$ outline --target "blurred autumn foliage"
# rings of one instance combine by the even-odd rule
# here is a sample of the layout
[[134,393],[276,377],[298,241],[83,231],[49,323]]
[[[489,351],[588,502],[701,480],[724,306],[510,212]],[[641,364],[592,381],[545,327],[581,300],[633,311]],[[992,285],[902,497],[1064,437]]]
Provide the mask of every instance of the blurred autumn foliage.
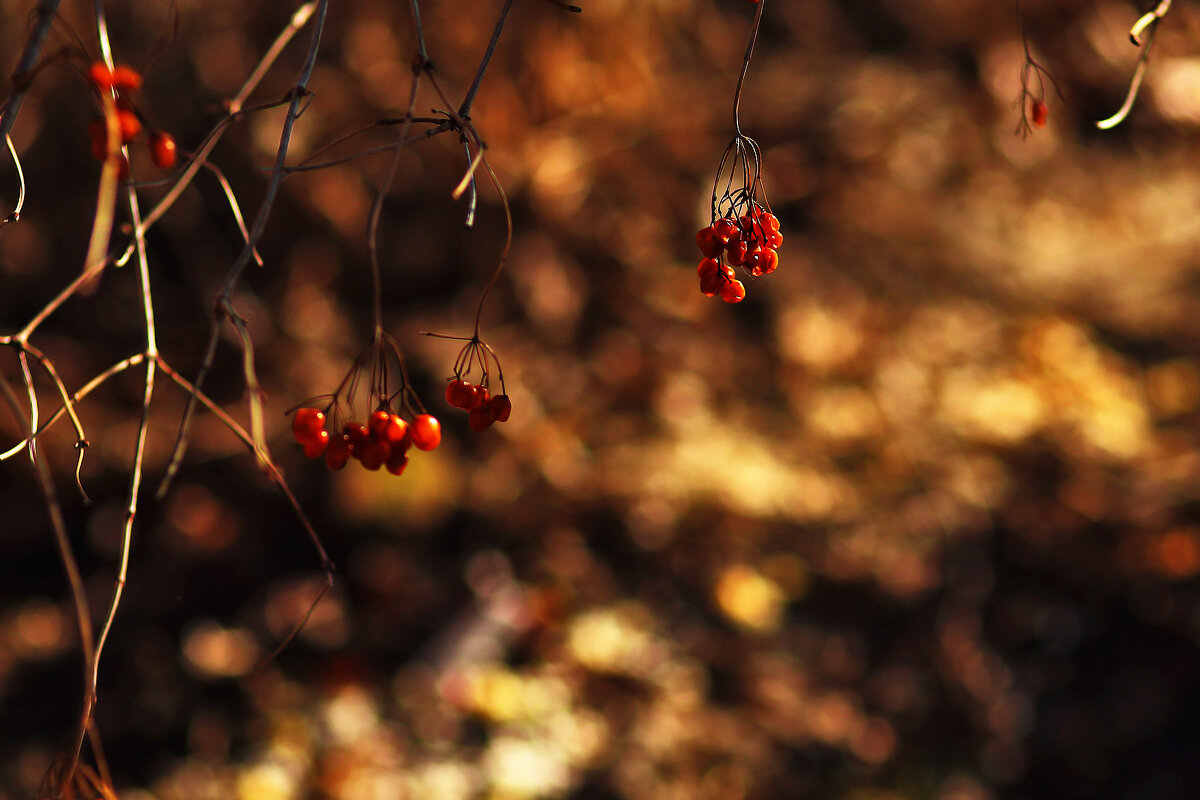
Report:
[[[302,617],[323,578],[298,521],[242,444],[205,413],[174,491],[138,517],[128,591],[101,666],[96,722],[113,783],[124,800],[339,798],[726,800],[804,797],[861,800],[1196,797],[1200,791],[1200,368],[1199,214],[1200,16],[1184,5],[1164,25],[1139,106],[1114,132],[1092,126],[1119,106],[1136,56],[1126,32],[1139,11],[1130,3],[1027,0],[1029,45],[1062,86],[1043,129],[1015,137],[1022,32],[1010,2],[769,0],[741,108],[743,129],[762,145],[768,196],[788,238],[779,269],[732,307],[696,291],[694,233],[707,219],[713,169],[732,132],[732,95],[754,6],[741,0],[588,0],[581,15],[527,0],[515,4],[472,114],[515,211],[513,256],[483,316],[483,335],[503,357],[513,418],[478,436],[439,399],[458,348],[419,331],[467,332],[506,235],[499,201],[482,183],[475,227],[449,195],[467,167],[460,144],[442,136],[406,149],[379,230],[386,329],[403,343],[418,389],[447,426],[446,443],[398,477],[355,469],[333,474],[302,458],[283,411],[336,385],[370,334],[372,300],[364,228],[386,155],[290,176],[237,300],[255,340],[273,450],[338,567],[337,582],[294,643],[264,669],[251,669]],[[0,469],[0,798],[32,797],[78,716],[78,644],[70,600],[27,461]],[[96,194],[85,85],[75,71],[52,67],[39,74],[14,131],[29,190],[21,222],[0,229],[0,326],[15,331],[80,271]],[[117,58],[141,69],[152,121],[194,150],[293,9],[284,2],[138,0],[107,8]],[[310,102],[296,129],[291,161],[406,105],[413,48],[407,3],[352,0],[332,3]],[[72,489],[73,436],[57,427],[44,440],[95,606],[111,591],[142,391],[140,375],[124,374],[79,406],[92,443],[82,473],[91,508]],[[214,295],[242,242],[218,186],[202,178],[148,237],[161,349],[182,371],[195,370]],[[134,271],[110,268],[95,294],[70,300],[37,338],[73,388],[143,345]],[[424,3],[424,37],[445,85],[465,92],[502,3]],[[242,118],[213,153],[245,208],[257,207],[283,110]],[[146,471],[161,476],[186,397],[165,386],[153,408]],[[238,346],[223,341],[208,389],[237,417],[246,416]],[[2,0],[0,37],[6,75],[28,32],[29,0]],[[46,50],[95,42],[89,9],[69,5]],[[286,94],[305,54],[298,39],[266,77],[259,101]],[[395,131],[378,127],[338,147],[342,155],[389,143]],[[8,160],[0,169],[2,208],[13,206],[16,179]],[[134,178],[155,176],[144,151],[134,155]],[[20,388],[16,358],[3,353],[3,376]],[[13,419],[0,415],[5,444],[21,439]]]

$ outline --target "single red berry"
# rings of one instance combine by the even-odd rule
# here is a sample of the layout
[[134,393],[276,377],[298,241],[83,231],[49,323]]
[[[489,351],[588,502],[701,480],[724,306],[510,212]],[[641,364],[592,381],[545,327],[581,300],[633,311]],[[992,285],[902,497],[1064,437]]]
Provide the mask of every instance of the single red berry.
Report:
[[781,227],[779,219],[772,213],[768,211],[764,211],[761,215],[761,221],[764,227],[769,231],[779,231]]
[[1041,127],[1046,124],[1048,116],[1048,108],[1046,104],[1038,99],[1032,102],[1031,111],[1031,118],[1034,125]]
[[410,427],[413,443],[418,449],[425,451],[433,450],[440,444],[441,438],[440,422],[430,414],[419,414],[414,418]]
[[142,130],[142,123],[134,112],[125,110],[117,111],[118,123],[123,143],[128,143],[138,136]]
[[93,86],[99,90],[111,89],[113,84],[113,74],[106,64],[99,62],[91,64],[88,70],[88,80]]
[[385,439],[385,432],[390,422],[390,415],[388,411],[380,409],[374,412],[370,415],[367,425],[370,434],[372,438],[381,439]]
[[393,448],[385,464],[387,471],[394,475],[402,475],[406,468],[409,460],[409,455],[406,450]]
[[700,277],[700,291],[706,296],[711,297],[717,294],[726,282],[725,276],[719,271],[712,271]]
[[481,405],[471,410],[468,417],[468,423],[470,428],[476,432],[482,432],[492,425],[496,418],[489,405]]
[[711,225],[702,229],[697,233],[696,238],[697,244],[702,254],[708,258],[718,258],[723,248],[723,242],[719,239]]
[[303,444],[317,437],[318,433],[323,431],[325,424],[325,414],[318,409],[305,407],[297,410],[292,420],[292,433],[298,443]]
[[702,278],[708,274],[713,274],[719,272],[721,266],[719,261],[713,258],[705,258],[698,263],[697,274]]
[[735,279],[727,283],[721,288],[720,293],[721,299],[728,303],[737,303],[742,301],[745,296],[745,288],[743,283],[739,280]]
[[330,436],[328,432],[324,430],[319,430],[314,437],[303,443],[303,450],[306,457],[310,459],[315,459],[320,457],[325,453],[330,442]]
[[472,386],[473,392],[472,398],[467,410],[472,410],[486,405],[490,399],[490,394],[488,388],[482,385]]
[[763,250],[759,267],[761,275],[767,275],[773,272],[778,266],[778,255],[774,249],[768,248]]
[[111,77],[111,86],[119,91],[128,92],[136,92],[140,87],[142,83],[142,76],[135,70],[127,66],[119,65],[112,70]]
[[344,468],[351,455],[351,449],[349,440],[344,434],[337,434],[332,437],[325,454],[326,465],[333,471],[337,471]]
[[739,235],[733,239],[728,243],[726,258],[729,264],[733,266],[743,266],[748,249],[746,241]]
[[765,238],[766,243],[770,248],[775,249],[779,248],[783,242],[783,234],[778,230],[773,230],[767,229]]
[[737,226],[734,221],[728,218],[722,218],[714,223],[712,227],[717,238],[723,243],[727,243],[737,231]]
[[149,140],[149,147],[152,160],[155,166],[161,170],[171,169],[175,165],[177,156],[177,146],[173,137],[166,133],[160,131],[153,134]]
[[391,414],[383,436],[384,440],[388,442],[394,452],[398,450],[403,451],[408,449],[411,444],[411,433],[409,424],[397,415]]
[[511,412],[511,401],[505,393],[491,398],[489,402],[489,407],[497,421],[501,422],[505,422],[509,419]]
[[468,408],[474,393],[472,384],[460,378],[456,378],[448,383],[445,394],[446,402],[453,407],[463,409]]

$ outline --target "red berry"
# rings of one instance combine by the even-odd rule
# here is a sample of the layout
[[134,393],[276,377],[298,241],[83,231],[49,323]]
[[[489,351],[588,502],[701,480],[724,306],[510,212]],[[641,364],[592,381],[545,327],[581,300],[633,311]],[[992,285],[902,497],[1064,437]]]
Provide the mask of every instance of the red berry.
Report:
[[717,294],[722,288],[726,282],[724,275],[720,271],[715,271],[706,274],[700,278],[700,290],[706,296],[711,297]]
[[168,134],[160,131],[153,134],[149,140],[149,147],[153,163],[158,169],[165,170],[172,168],[176,164],[177,148],[174,138]]
[[349,439],[344,434],[338,434],[333,436],[325,453],[325,458],[327,466],[332,470],[336,471],[344,468],[351,455],[351,451]]
[[511,412],[511,401],[505,393],[500,395],[493,396],[489,402],[489,407],[497,422],[504,422],[509,419]]
[[133,111],[122,110],[117,112],[119,127],[123,143],[127,143],[133,140],[137,135],[141,133],[142,125],[138,117]]
[[391,449],[385,441],[378,439],[372,438],[355,450],[354,455],[366,469],[373,471],[380,469],[391,455]]
[[728,242],[734,235],[737,231],[737,227],[733,220],[726,218],[722,218],[713,224],[712,228],[717,239],[724,243]]
[[778,265],[778,256],[775,250],[769,248],[763,250],[759,267],[761,275],[767,275],[775,271]]
[[140,87],[142,83],[142,76],[135,70],[127,66],[119,65],[114,68],[111,74],[112,87],[119,91],[136,92]]
[[721,299],[728,303],[737,303],[742,301],[745,296],[745,288],[743,283],[739,280],[735,279],[727,283],[721,288],[720,293]]
[[372,413],[368,420],[368,431],[372,438],[380,439],[384,439],[385,435],[385,431],[390,422],[390,415],[388,411],[380,409]]
[[292,433],[298,443],[303,444],[316,438],[319,432],[323,432],[325,425],[325,414],[318,409],[305,407],[297,410],[292,420]]
[[397,415],[392,414],[384,431],[383,439],[388,443],[394,452],[407,450],[411,443],[411,435],[408,423]]
[[453,407],[463,409],[467,409],[471,401],[473,394],[473,388],[470,383],[460,378],[457,378],[448,383],[445,394],[446,402]]
[[729,264],[735,266],[743,266],[748,248],[745,240],[739,235],[730,241],[727,247],[727,253],[726,257]]
[[351,455],[357,458],[361,449],[370,439],[369,431],[364,425],[354,422],[347,422],[343,427],[342,433],[346,437],[351,449]]
[[776,249],[782,245],[783,241],[783,234],[778,230],[773,230],[767,229],[765,238],[766,244],[771,248]]
[[702,229],[697,233],[696,238],[697,244],[703,255],[709,258],[718,258],[723,248],[723,242],[719,239],[711,225]]
[[469,414],[468,421],[469,427],[476,432],[482,432],[492,425],[496,418],[489,405],[481,405],[471,410]]
[[88,70],[88,79],[94,87],[100,90],[109,89],[113,86],[113,74],[106,64],[99,62],[91,64]]
[[405,450],[393,448],[385,464],[387,471],[394,475],[400,476],[405,470],[409,460],[409,453]]
[[425,451],[433,450],[440,444],[441,438],[440,422],[430,414],[419,414],[414,418],[410,427],[412,435],[413,444],[419,449]]
[[1031,111],[1031,118],[1034,125],[1041,127],[1046,124],[1048,115],[1048,108],[1046,104],[1038,99],[1032,102]]
[[318,458],[324,454],[330,442],[330,436],[328,432],[324,430],[319,430],[314,437],[303,443],[303,448],[305,456],[310,459],[314,459]]
[[753,276],[757,277],[763,274],[763,254],[766,250],[760,246],[755,246],[747,255],[743,265]]
[[720,262],[712,258],[706,258],[700,261],[697,270],[697,274],[702,278],[707,274],[713,274],[719,272],[720,268]]
[[472,386],[473,392],[472,398],[467,410],[472,410],[486,405],[490,399],[490,394],[488,389],[484,385]]

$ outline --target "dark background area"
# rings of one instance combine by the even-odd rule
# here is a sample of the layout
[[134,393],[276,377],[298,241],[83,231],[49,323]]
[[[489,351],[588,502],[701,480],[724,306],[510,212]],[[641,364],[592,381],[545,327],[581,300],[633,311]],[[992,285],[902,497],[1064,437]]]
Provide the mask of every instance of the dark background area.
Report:
[[[1093,124],[1119,107],[1137,56],[1127,32],[1141,10],[1129,3],[1026,2],[1031,52],[1058,80],[1047,127],[1016,137],[1022,28],[1010,3],[769,1],[742,103],[742,128],[762,145],[765,189],[785,235],[776,274],[747,282],[747,300],[731,307],[696,291],[694,231],[706,223],[714,170],[732,131],[732,97],[754,7],[743,0],[586,1],[581,16],[529,0],[516,3],[472,113],[516,219],[511,260],[483,314],[483,335],[503,359],[513,418],[478,435],[440,398],[458,346],[419,331],[465,334],[505,241],[503,208],[484,184],[475,228],[449,194],[467,167],[460,146],[447,135],[407,149],[383,210],[380,239],[386,329],[402,343],[416,387],[447,430],[441,449],[415,455],[404,477],[305,461],[284,411],[336,386],[370,337],[372,300],[364,229],[386,155],[287,178],[261,248],[235,299],[253,334],[273,453],[338,568],[336,584],[294,643],[264,669],[250,670],[300,619],[323,581],[319,561],[289,505],[218,419],[203,413],[175,490],[153,501],[186,397],[164,379],[156,391],[128,588],[101,666],[96,723],[121,798],[523,798],[1170,799],[1200,796],[1200,549],[1198,172],[1200,17],[1181,3],[1164,20],[1144,90],[1128,121],[1108,133]],[[78,714],[80,658],[71,600],[29,465],[18,456],[0,468],[0,798],[32,797]],[[15,332],[81,270],[100,175],[85,130],[95,106],[80,70],[63,59],[40,73],[13,133],[29,186],[21,223],[0,228],[0,329]],[[116,57],[146,74],[138,110],[193,150],[293,11],[291,4],[118,2],[108,9]],[[413,44],[405,3],[334,2],[291,161],[406,104]],[[92,443],[82,474],[91,507],[73,490],[73,436],[60,424],[44,440],[97,617],[112,591],[142,390],[137,368],[114,378],[79,406]],[[214,296],[241,243],[223,193],[203,174],[147,238],[161,352],[185,376],[198,368]],[[72,299],[33,337],[73,389],[144,346],[137,274],[112,268],[94,293]],[[423,29],[438,73],[456,101],[468,87],[501,3],[426,3]],[[261,201],[283,114],[273,110],[238,121],[213,153],[250,219]],[[225,339],[207,390],[239,420],[247,419],[239,347]],[[27,34],[29,2],[0,2],[0,66],[8,75]],[[98,57],[89,9],[68,7],[45,50],[80,47]],[[301,31],[253,99],[278,99],[296,79],[310,32]],[[393,132],[376,128],[335,149],[344,154],[386,143]],[[15,203],[15,172],[0,166],[0,209]],[[20,390],[16,356],[0,352],[0,371]],[[162,177],[135,147],[134,179]],[[37,379],[44,410],[56,406],[52,385]],[[17,424],[1,415],[5,443],[19,439]],[[143,187],[147,207],[165,188]],[[418,114],[441,102],[424,92]]]

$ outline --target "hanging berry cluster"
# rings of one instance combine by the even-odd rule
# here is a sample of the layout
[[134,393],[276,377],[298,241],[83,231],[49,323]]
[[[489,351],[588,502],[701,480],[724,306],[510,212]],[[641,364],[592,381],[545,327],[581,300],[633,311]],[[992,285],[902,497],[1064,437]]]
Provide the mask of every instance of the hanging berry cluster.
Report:
[[[119,65],[110,70],[106,64],[99,62],[92,64],[87,71],[88,81],[98,93],[115,93],[116,118],[121,147],[134,142],[143,132],[143,120],[129,96],[140,89],[143,77],[135,70],[127,66]],[[163,131],[154,131],[145,139],[152,161],[158,169],[170,169],[176,163],[177,147],[173,137]],[[108,123],[104,115],[92,119],[88,125],[88,130],[92,154],[99,161],[104,162],[109,156]],[[122,155],[119,176],[122,181],[128,179],[128,163]]]
[[711,223],[696,234],[696,242],[703,256],[697,270],[701,292],[710,297],[718,295],[727,303],[742,302],[747,290],[734,269],[740,266],[750,277],[761,277],[774,272],[779,263],[777,251],[783,241],[779,220],[758,197],[765,196],[760,173],[760,153],[757,142],[740,134],[726,149],[717,172],[712,199]]
[[[425,451],[434,450],[441,443],[441,428],[439,420],[425,411],[409,387],[398,348],[389,336],[358,357],[336,392],[328,396],[323,409],[307,404],[294,410],[292,421],[293,436],[309,459],[324,458],[326,466],[334,471],[343,469],[351,459],[358,461],[365,469],[375,471],[383,468],[397,476],[403,474],[408,464],[410,447]],[[366,369],[369,361],[369,412],[365,423],[347,416],[347,409],[353,409],[360,376]],[[401,386],[393,395],[388,393],[388,349],[394,352],[400,364]]]
[[[511,402],[504,389],[503,371],[494,350],[476,337],[471,337],[460,351],[455,362],[453,374],[449,379],[445,392],[445,398],[448,404],[468,412],[468,425],[474,432],[482,432],[494,423],[507,421],[511,413]],[[491,369],[494,363],[502,392],[496,395],[490,395]],[[482,374],[477,384],[467,380],[477,363]]]

